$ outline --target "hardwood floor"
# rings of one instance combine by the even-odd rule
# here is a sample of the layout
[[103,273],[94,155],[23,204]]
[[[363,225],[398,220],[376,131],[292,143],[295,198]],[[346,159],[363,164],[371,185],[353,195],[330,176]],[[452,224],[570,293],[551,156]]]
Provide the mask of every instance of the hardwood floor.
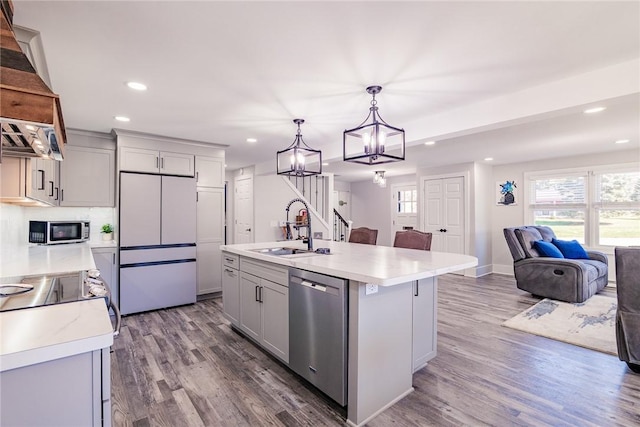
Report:
[[[415,391],[367,424],[372,427],[391,426],[625,426],[640,425],[640,375],[634,374],[616,357],[503,327],[503,322],[536,303],[539,299],[517,289],[513,277],[492,275],[477,279],[446,275],[439,278],[438,356],[413,377]],[[221,299],[216,298],[181,307],[125,317],[120,337],[115,340],[112,356],[113,426],[339,426],[345,423],[345,411],[316,394],[300,378],[231,329],[222,314]]]

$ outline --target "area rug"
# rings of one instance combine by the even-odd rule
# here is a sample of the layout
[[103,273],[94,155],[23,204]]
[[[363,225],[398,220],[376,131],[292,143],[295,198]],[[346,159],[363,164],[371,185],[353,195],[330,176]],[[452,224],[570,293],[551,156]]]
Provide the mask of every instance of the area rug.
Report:
[[617,299],[613,297],[594,295],[583,303],[567,303],[549,299],[545,299],[511,319],[504,322],[503,326],[541,336],[610,354],[617,355],[615,332],[615,319],[617,307]]

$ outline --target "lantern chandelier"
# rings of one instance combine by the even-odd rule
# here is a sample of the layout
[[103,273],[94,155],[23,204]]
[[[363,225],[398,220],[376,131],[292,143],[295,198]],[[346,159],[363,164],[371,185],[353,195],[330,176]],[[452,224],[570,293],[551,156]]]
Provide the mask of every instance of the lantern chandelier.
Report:
[[322,173],[322,154],[320,150],[314,150],[305,143],[302,137],[300,125],[305,122],[303,119],[294,119],[293,121],[298,127],[296,136],[292,144],[284,150],[277,152],[277,175],[297,176],[301,177],[314,175],[318,175]]
[[343,160],[347,161],[369,165],[381,164],[405,160],[405,133],[403,129],[397,128],[388,124],[380,117],[375,96],[382,91],[382,86],[369,86],[366,90],[372,97],[369,115],[358,127],[343,131]]
[[386,178],[384,177],[385,171],[374,171],[373,183],[378,185],[382,188],[386,188]]

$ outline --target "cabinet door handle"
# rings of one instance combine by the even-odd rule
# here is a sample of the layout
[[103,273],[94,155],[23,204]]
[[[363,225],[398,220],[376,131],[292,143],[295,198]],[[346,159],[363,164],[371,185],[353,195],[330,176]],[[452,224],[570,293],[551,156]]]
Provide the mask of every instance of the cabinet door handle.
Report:
[[199,180],[199,172],[196,172],[196,182],[200,181]]
[[259,287],[257,284],[255,287],[255,301],[260,302],[258,294],[259,290],[258,292]]
[[59,187],[55,187],[56,197],[55,195],[55,200],[59,200],[59,193],[60,195]]
[[420,283],[416,282],[416,290],[414,296],[417,296],[415,297],[419,296],[419,284]]
[[38,190],[45,190],[45,174],[44,170],[40,169],[38,169],[37,172],[41,174],[40,177],[40,184],[37,189]]
[[161,158],[161,169],[164,169],[165,165],[164,167],[164,158]]
[[259,291],[259,302],[263,303],[263,288],[264,287],[260,286]]
[[49,197],[53,197],[54,195],[54,183],[53,181],[49,181],[50,185]]
[[160,157],[156,156],[156,168],[159,168],[159,158]]
[[115,265],[116,263],[116,256],[115,251],[112,255],[112,261],[113,259],[112,264]]
[[62,202],[64,199],[64,191],[65,190],[61,189],[61,196],[60,198]]

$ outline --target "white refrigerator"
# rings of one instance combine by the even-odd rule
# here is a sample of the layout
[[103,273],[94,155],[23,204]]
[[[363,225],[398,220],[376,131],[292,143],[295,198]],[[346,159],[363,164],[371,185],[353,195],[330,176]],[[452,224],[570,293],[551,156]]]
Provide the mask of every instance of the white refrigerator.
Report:
[[121,172],[120,177],[119,221],[120,275],[120,310],[123,315],[196,302],[196,183],[195,178]]

